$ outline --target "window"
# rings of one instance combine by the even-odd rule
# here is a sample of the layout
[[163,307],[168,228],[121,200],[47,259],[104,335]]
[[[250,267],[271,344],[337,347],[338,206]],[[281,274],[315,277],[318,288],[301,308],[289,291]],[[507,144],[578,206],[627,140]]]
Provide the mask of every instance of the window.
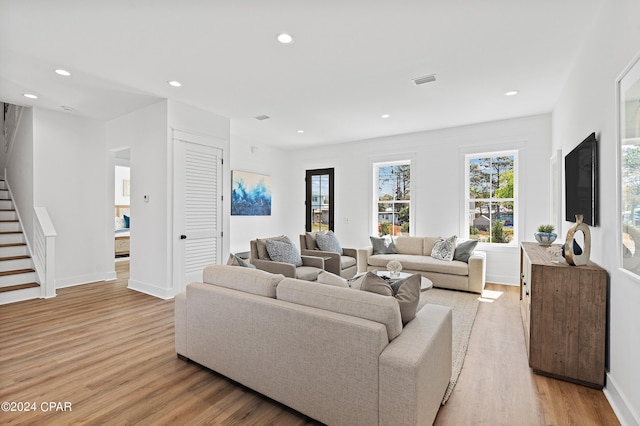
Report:
[[465,227],[469,233],[468,237],[485,243],[500,244],[515,243],[517,239],[516,231],[517,219],[517,151],[507,151],[503,152],[482,154],[472,154],[466,156],[466,204],[469,208]]
[[374,163],[374,187],[376,191],[374,199],[374,214],[376,218],[377,231],[378,235],[409,235],[411,231],[411,161],[397,161],[384,163]]
[[333,200],[334,176],[334,168],[306,170],[306,232],[334,230],[334,204]]

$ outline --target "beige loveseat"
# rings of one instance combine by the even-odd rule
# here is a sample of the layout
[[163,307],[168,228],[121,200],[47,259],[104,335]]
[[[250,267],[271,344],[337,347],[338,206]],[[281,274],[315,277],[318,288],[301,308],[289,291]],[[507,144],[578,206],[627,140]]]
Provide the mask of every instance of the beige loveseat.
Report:
[[175,343],[177,355],[209,368],[323,423],[333,425],[424,425],[433,423],[451,376],[452,314],[448,307],[426,304],[403,329],[398,303],[394,297],[289,278],[259,270],[234,266],[214,265],[204,269],[203,282],[190,283],[175,299]]
[[420,237],[398,236],[394,241],[397,254],[374,254],[372,246],[362,249],[358,249],[358,263],[359,273],[374,270],[386,270],[386,265],[392,260],[398,260],[403,266],[402,272],[413,273],[419,273],[433,282],[434,287],[453,289],[477,293],[481,293],[485,286],[486,266],[486,253],[475,250],[466,263],[458,260],[447,261],[436,259],[431,256],[432,249],[438,237]]

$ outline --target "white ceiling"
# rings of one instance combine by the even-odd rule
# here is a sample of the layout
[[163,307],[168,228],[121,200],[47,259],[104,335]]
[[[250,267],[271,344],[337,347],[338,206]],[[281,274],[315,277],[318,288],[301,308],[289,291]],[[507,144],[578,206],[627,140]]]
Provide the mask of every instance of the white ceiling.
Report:
[[[548,112],[552,111],[586,35],[605,0],[322,0],[207,0],[0,0],[0,101],[60,110],[63,105],[75,109],[72,113],[106,121],[167,97],[230,118],[233,138],[290,149],[378,137]],[[435,73],[437,81],[416,87],[411,79]],[[274,37],[284,31],[295,37],[293,45],[280,45]],[[62,67],[73,74],[63,78],[52,71]],[[166,81],[175,79],[183,82],[182,88],[171,88]],[[40,96],[35,101],[21,95],[28,92]],[[267,114],[272,118],[261,122],[253,117]],[[518,96],[504,96],[508,90],[520,90]]]

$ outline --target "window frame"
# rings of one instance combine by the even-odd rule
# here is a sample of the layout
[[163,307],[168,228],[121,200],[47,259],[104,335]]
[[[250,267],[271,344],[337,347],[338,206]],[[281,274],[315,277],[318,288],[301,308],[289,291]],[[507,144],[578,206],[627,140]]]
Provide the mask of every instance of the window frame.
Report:
[[464,193],[461,212],[463,218],[462,223],[462,228],[460,234],[463,238],[471,239],[470,230],[471,221],[470,223],[469,205],[477,200],[486,200],[484,199],[472,199],[470,196],[470,168],[472,159],[481,158],[512,156],[514,157],[513,164],[513,198],[506,199],[491,197],[487,198],[488,202],[513,202],[513,238],[507,243],[503,243],[485,242],[479,241],[478,245],[484,249],[490,248],[511,247],[518,247],[520,231],[522,228],[522,220],[519,202],[519,176],[522,172],[519,161],[520,149],[516,148],[505,148],[507,149],[489,150],[479,150],[463,154],[464,186]]
[[306,232],[311,232],[313,223],[312,220],[312,213],[313,207],[312,198],[313,194],[312,187],[312,180],[313,176],[329,175],[328,188],[329,192],[328,215],[328,230],[334,231],[335,221],[335,197],[334,193],[335,185],[334,180],[335,168],[325,168],[323,169],[314,169],[306,170],[305,177],[305,226]]
[[414,182],[415,172],[414,166],[415,162],[413,156],[409,155],[405,155],[396,160],[380,159],[380,161],[374,160],[371,161],[372,184],[371,197],[371,202],[370,231],[372,236],[379,236],[378,225],[378,206],[379,202],[378,197],[378,186],[379,168],[388,166],[407,165],[410,167],[410,180],[409,189],[410,199],[408,200],[409,210],[409,236],[415,236],[415,186]]

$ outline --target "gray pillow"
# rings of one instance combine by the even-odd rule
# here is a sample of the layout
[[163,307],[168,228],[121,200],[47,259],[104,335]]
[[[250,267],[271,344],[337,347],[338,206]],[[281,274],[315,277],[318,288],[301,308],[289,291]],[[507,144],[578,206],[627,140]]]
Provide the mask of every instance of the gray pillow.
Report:
[[473,253],[476,246],[478,242],[477,240],[467,240],[457,245],[454,252],[453,259],[467,263],[468,263],[469,258]]
[[376,274],[372,272],[367,272],[362,278],[359,285],[360,290],[372,292],[378,294],[385,296],[394,296],[391,288],[387,282]]
[[399,281],[402,281],[398,287],[396,292],[394,295],[399,304],[403,326],[415,318],[416,313],[420,298],[421,276],[420,274],[414,274],[407,278]]
[[245,260],[232,253],[230,253],[229,258],[226,265],[237,266],[252,268],[255,268],[255,265],[245,261]]
[[446,261],[450,261],[453,260],[454,253],[455,249],[457,236],[455,235],[446,239],[440,237],[434,244],[431,255],[433,258]]
[[373,247],[373,254],[397,254],[396,248],[392,238],[388,237],[377,237],[369,236]]
[[335,253],[342,255],[343,251],[341,246],[336,236],[331,230],[326,233],[316,233],[316,244],[320,250]]
[[268,240],[265,241],[267,251],[271,260],[281,262],[292,264],[298,267],[303,265],[302,259],[299,250],[287,239],[288,242],[284,241]]

